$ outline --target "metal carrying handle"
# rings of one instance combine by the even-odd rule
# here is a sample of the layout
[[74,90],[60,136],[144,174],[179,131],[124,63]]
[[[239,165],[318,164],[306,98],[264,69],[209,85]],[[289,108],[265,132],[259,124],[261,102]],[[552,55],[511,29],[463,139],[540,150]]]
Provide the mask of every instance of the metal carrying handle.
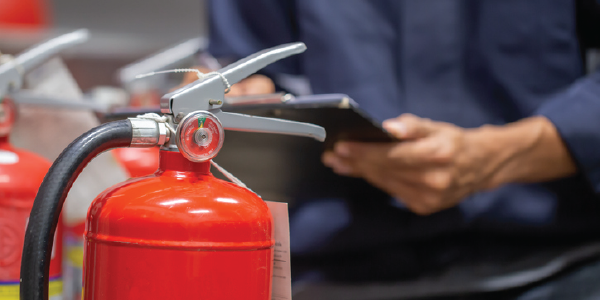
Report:
[[270,64],[289,56],[302,53],[306,50],[306,44],[298,42],[300,43],[293,43],[285,44],[258,52],[229,65],[217,71],[224,76],[230,84],[234,84],[249,76]]
[[238,82],[268,65],[286,57],[303,52],[306,48],[305,43],[293,43],[291,44],[286,44],[261,51],[238,61],[221,69],[211,76],[196,81],[163,96],[160,103],[162,113],[172,114],[174,115],[181,114],[186,115],[194,111],[201,110],[210,110],[220,108],[223,102],[226,88],[230,85]]
[[70,33],[65,34],[47,41],[31,48],[22,53],[13,59],[1,65],[0,66],[0,99],[8,93],[21,87],[23,75],[41,64],[65,49],[84,42],[88,40],[89,34],[87,29],[81,29]]
[[80,29],[73,32],[66,34],[60,36],[47,41],[32,48],[19,55],[15,58],[16,62],[24,68],[26,72],[30,71],[34,68],[50,58],[67,49],[75,45],[80,44],[88,40],[89,36],[89,33],[87,29]]
[[162,97],[161,102],[161,112],[171,114],[180,119],[192,112],[202,110],[211,112],[219,119],[225,129],[239,131],[271,133],[310,137],[324,142],[326,134],[324,128],[316,125],[305,123],[272,118],[259,117],[241,114],[222,112],[221,107],[224,99],[225,91],[230,85],[236,83],[272,63],[292,55],[304,52],[306,48],[305,43],[292,43],[278,46],[258,52],[221,69],[214,74],[198,80]]
[[326,132],[324,128],[320,126],[312,124],[286,120],[282,119],[261,117],[249,115],[225,112],[220,111],[214,115],[222,122],[224,129],[236,131],[256,132],[291,135],[309,137],[313,138],[321,142],[325,141],[326,136]]

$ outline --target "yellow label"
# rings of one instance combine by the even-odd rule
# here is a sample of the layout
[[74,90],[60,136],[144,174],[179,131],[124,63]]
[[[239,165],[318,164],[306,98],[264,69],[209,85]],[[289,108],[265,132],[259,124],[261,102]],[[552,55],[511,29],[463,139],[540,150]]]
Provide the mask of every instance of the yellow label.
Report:
[[61,279],[56,279],[58,280],[50,281],[49,284],[49,297],[52,297],[57,296],[62,294],[63,288],[63,283]]
[[[0,300],[19,300],[19,283],[0,283]],[[63,284],[61,279],[57,279],[49,281],[49,297],[59,296],[62,294]]]
[[83,247],[81,246],[70,246],[68,247],[67,248],[67,257],[69,261],[73,266],[81,268],[83,267]]

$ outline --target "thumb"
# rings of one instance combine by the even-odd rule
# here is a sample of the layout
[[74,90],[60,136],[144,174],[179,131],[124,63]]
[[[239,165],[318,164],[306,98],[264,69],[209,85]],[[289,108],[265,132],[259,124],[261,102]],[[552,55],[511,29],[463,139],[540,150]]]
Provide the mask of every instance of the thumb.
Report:
[[433,126],[433,122],[429,119],[421,118],[411,114],[405,114],[393,119],[389,119],[383,122],[383,127],[389,132],[396,137],[400,139],[416,139],[425,137],[431,134],[435,131],[436,127],[437,126]]

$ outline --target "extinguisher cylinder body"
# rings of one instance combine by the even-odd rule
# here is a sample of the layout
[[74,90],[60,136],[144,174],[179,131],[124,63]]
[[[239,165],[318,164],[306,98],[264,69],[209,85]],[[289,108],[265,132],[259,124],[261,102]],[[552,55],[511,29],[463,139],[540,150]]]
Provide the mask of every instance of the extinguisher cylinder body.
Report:
[[84,261],[84,299],[104,300],[115,299],[190,299],[225,300],[237,299],[258,300],[269,300],[271,296],[272,265],[274,241],[273,234],[273,219],[267,206],[262,199],[249,190],[216,178],[210,172],[210,162],[191,162],[178,152],[161,150],[159,170],[155,174],[130,180],[110,188],[98,196],[90,207],[86,223]]
[[[19,286],[20,266],[22,251],[29,214],[39,187],[42,182],[47,171],[50,167],[50,162],[34,153],[13,147],[8,141],[8,136],[0,136],[0,143],[0,269],[0,294],[2,299],[19,299]],[[50,288],[50,296],[59,296],[62,292],[61,272],[62,250],[62,227],[60,221],[55,234],[55,244],[52,252],[49,272]]]

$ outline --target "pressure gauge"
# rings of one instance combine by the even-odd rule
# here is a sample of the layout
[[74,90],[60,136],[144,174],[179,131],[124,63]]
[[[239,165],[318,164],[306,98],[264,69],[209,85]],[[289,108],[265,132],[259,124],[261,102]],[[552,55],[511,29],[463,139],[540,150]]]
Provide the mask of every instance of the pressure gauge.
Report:
[[222,125],[216,116],[206,111],[196,111],[187,115],[179,124],[176,134],[176,143],[181,153],[188,159],[195,162],[203,162],[211,159],[217,155],[223,144],[224,138],[224,130]]

